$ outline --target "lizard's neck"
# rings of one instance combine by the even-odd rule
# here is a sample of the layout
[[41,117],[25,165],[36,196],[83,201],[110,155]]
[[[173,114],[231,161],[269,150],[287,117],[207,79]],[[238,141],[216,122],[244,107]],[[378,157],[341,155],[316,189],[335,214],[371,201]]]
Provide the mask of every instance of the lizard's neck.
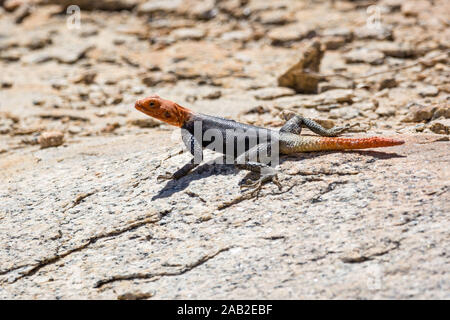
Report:
[[174,112],[177,119],[177,123],[175,125],[178,127],[182,127],[184,126],[186,122],[190,121],[193,117],[194,116],[194,112],[191,110],[187,108],[181,106],[177,104],[175,104],[174,108]]

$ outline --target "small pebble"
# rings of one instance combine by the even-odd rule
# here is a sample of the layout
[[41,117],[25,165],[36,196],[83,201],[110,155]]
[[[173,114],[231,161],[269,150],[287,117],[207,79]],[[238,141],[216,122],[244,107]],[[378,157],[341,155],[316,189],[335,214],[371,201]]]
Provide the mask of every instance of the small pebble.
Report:
[[62,132],[58,131],[50,131],[46,132],[43,132],[39,137],[38,141],[41,147],[41,148],[56,147],[62,145],[64,141],[64,135]]

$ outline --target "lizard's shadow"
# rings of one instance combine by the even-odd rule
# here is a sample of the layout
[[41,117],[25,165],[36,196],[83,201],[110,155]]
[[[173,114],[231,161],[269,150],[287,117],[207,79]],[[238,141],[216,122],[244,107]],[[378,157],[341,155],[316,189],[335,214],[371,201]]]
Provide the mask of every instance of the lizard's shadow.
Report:
[[[374,158],[380,159],[381,160],[397,158],[404,158],[408,157],[405,155],[401,155],[397,153],[393,152],[370,151],[365,150],[349,150],[343,152],[350,153],[357,153],[361,155],[371,156]],[[337,152],[339,151],[334,151]]]
[[[175,193],[182,191],[188,187],[191,182],[212,176],[213,175],[231,175],[236,173],[235,165],[217,163],[218,159],[223,159],[223,157],[217,157],[217,158],[206,163],[200,165],[187,175],[179,180],[169,180],[163,188],[156,195],[152,197],[152,201],[154,200],[171,197]],[[370,156],[374,159],[378,159],[383,160],[395,158],[405,158],[406,156],[395,153],[391,153],[378,151],[350,150],[344,151],[327,151],[287,155],[280,157],[280,163],[289,160],[296,160],[300,161],[303,159],[315,158],[332,153],[356,153],[361,155]],[[247,179],[254,179],[255,173],[249,172],[244,178],[241,183]]]
[[198,166],[187,175],[177,180],[173,179],[168,181],[162,189],[156,195],[152,197],[152,201],[158,199],[167,198],[178,192],[179,192],[187,188],[191,182],[205,178],[215,175],[231,175],[236,173],[236,170],[232,164],[227,164],[217,163],[218,160],[224,157],[219,157],[215,159],[207,162]]
[[338,153],[343,154],[343,153],[352,154],[358,154],[366,156],[370,156],[375,159],[383,160],[397,158],[404,158],[407,156],[391,152],[372,151],[362,150],[333,150],[329,151],[311,152],[300,153],[296,154],[286,155],[280,158],[280,164],[288,159],[291,160],[295,159],[299,160],[319,157],[334,153]]

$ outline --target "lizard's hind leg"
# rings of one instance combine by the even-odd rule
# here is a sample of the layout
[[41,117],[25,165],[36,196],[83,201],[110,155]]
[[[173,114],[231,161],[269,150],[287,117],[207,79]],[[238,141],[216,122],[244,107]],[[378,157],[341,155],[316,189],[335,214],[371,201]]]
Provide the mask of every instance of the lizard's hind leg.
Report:
[[331,137],[337,136],[342,133],[355,126],[359,124],[343,126],[345,127],[334,127],[330,129],[325,128],[318,123],[310,119],[304,118],[298,115],[296,115],[286,122],[280,130],[280,132],[283,132],[296,134],[300,134],[302,129],[303,124],[305,126],[315,133],[322,136]]
[[255,181],[247,182],[241,185],[241,188],[248,188],[253,197],[258,195],[263,185],[267,182],[272,182],[277,185],[281,191],[282,187],[278,179],[277,172],[274,168],[270,167],[268,164],[257,162],[262,152],[271,152],[270,144],[258,144],[244,153],[239,156],[235,159],[235,166],[240,169],[243,169],[258,173],[261,176]]

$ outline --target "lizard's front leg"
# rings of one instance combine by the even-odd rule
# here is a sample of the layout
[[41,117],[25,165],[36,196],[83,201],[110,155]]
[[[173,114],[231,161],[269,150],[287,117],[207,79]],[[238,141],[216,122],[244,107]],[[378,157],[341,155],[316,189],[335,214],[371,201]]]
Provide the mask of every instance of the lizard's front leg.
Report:
[[189,172],[197,166],[198,166],[198,163],[196,163],[193,158],[191,161],[187,163],[182,167],[175,172],[173,173],[165,172],[167,173],[163,175],[159,175],[156,180],[162,180],[179,179],[182,177],[186,176]]
[[192,135],[189,131],[182,129],[181,136],[182,134],[182,139],[185,145],[189,151],[194,157],[191,161],[186,164],[175,172],[173,173],[166,172],[166,174],[157,176],[157,180],[162,180],[179,179],[185,176],[196,167],[200,164],[203,159],[203,152],[202,147],[200,142],[196,140],[194,135]]

